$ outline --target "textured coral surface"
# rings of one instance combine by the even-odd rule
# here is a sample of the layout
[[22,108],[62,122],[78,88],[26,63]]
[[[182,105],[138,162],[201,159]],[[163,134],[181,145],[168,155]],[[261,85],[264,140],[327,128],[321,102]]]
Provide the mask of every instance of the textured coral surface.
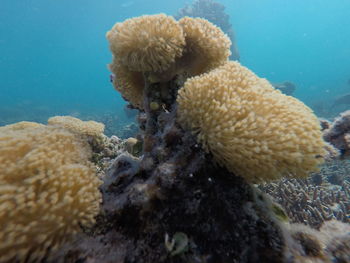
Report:
[[178,103],[178,118],[183,127],[192,131],[206,150],[214,155],[215,160],[219,163],[226,166],[230,171],[242,176],[251,182],[277,179],[283,176],[291,176],[302,177],[317,169],[318,164],[322,163],[325,152],[319,121],[307,106],[293,97],[287,96],[276,90],[264,79],[259,78],[252,72],[235,61],[228,63],[208,73],[186,80],[184,87],[179,90]]
[[184,35],[182,29],[173,17],[162,14],[156,15],[147,15],[126,20],[121,23],[116,23],[112,29],[106,34],[107,38],[111,44],[110,47],[115,57],[119,59],[122,65],[126,66],[133,71],[160,71],[164,71],[169,68],[171,64],[175,62],[175,58],[181,56],[185,42]]
[[198,75],[206,72],[219,66],[225,62],[231,54],[230,50],[231,42],[227,36],[217,27],[205,19],[199,18],[185,17],[179,20],[179,23],[182,27],[184,31],[186,44],[185,51],[182,59],[185,61],[184,65],[184,69],[192,76]]
[[144,108],[142,97],[145,84],[144,74],[148,81],[155,82],[167,82],[174,78],[177,74],[197,75],[206,72],[227,61],[230,54],[230,47],[231,43],[228,37],[217,27],[205,19],[186,17],[177,22],[173,17],[160,14],[156,15],[144,16],[129,19],[121,23],[117,23],[107,34],[113,56],[113,60],[109,67],[113,75],[113,83],[115,87],[121,94],[126,99],[135,107],[142,109]]
[[0,262],[37,262],[61,244],[69,239],[71,235],[79,231],[81,225],[85,226],[92,225],[99,210],[101,195],[98,189],[100,182],[95,175],[96,171],[89,159],[91,155],[91,151],[87,143],[81,140],[69,131],[60,128],[32,123],[20,123],[0,128],[0,248]]
[[103,133],[104,129],[104,124],[98,122],[92,121],[83,121],[77,118],[70,116],[56,116],[48,119],[48,123],[49,125],[63,128],[80,135],[97,136],[101,135]]

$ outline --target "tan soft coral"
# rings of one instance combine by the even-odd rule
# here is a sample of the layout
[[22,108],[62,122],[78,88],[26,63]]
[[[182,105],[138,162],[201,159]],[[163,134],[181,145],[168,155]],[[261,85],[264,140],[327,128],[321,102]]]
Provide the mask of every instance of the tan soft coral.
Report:
[[182,29],[173,17],[162,14],[156,15],[146,15],[126,20],[122,23],[116,23],[113,27],[107,34],[107,38],[110,43],[110,48],[113,54],[121,63],[133,71],[142,71],[161,72],[167,70],[177,57],[181,57],[185,42]]
[[186,44],[185,51],[182,59],[182,63],[185,71],[186,71],[192,76],[198,75],[204,73],[221,65],[226,62],[231,54],[230,50],[231,42],[227,35],[224,34],[222,30],[205,19],[198,18],[185,17],[179,20],[179,23],[182,27],[184,31]]
[[122,23],[117,23],[107,34],[113,56],[113,60],[109,67],[114,76],[113,83],[115,87],[122,95],[126,99],[135,107],[143,109],[143,90],[145,83],[144,76],[150,82],[166,82],[172,79],[176,74],[183,74],[187,76],[192,76],[204,73],[226,62],[230,54],[230,47],[231,43],[228,37],[217,27],[204,19],[186,17],[177,22],[174,18],[163,14],[138,17],[126,20]]
[[48,119],[48,124],[54,126],[63,128],[75,133],[77,133],[81,135],[96,136],[102,135],[103,132],[105,127],[104,124],[98,122],[92,121],[83,121],[77,118],[70,116],[56,116]]
[[293,97],[287,96],[274,89],[269,82],[256,76],[253,72],[235,62],[227,62],[226,64],[206,74],[189,79],[179,91],[178,100],[178,115],[179,121],[185,128],[193,131],[207,152],[211,152],[217,162],[225,166],[232,172],[245,178],[250,182],[266,181],[280,178],[282,176],[295,176],[299,177],[306,176],[309,172],[317,170],[317,166],[323,161],[324,149],[324,143],[317,118],[308,107]]
[[142,102],[143,104],[143,89],[145,84],[142,72],[131,71],[125,66],[121,64],[114,58],[113,61],[109,66],[110,71],[117,77],[113,77],[113,84],[116,90],[120,92],[121,95],[135,107],[142,109],[143,107]]
[[126,99],[135,107],[143,109],[142,101],[144,82],[143,73],[148,72],[154,77],[150,78],[158,82],[158,78],[171,78],[175,65],[175,60],[182,55],[185,40],[182,28],[173,17],[162,14],[156,15],[147,15],[126,20],[121,23],[116,23],[110,31],[106,34],[113,56],[113,60],[109,67],[114,76],[113,82],[114,86],[122,95]]
[[44,125],[39,123],[34,122],[22,121],[9,125],[0,127],[0,133],[3,129],[3,131],[7,131],[11,130],[13,131],[18,130],[22,130],[26,128],[33,128],[44,127]]
[[101,195],[98,189],[100,182],[96,176],[96,171],[89,159],[91,155],[89,145],[67,130],[52,126],[34,125],[20,125],[16,124],[0,128],[0,258],[0,262],[39,262],[50,251],[56,248],[62,243],[66,241],[75,233],[81,230],[80,225],[89,226],[94,223],[94,217],[98,214]]

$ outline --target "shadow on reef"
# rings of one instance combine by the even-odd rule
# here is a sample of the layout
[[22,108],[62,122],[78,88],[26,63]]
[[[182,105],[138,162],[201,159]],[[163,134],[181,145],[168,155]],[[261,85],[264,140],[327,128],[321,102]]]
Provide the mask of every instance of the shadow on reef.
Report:
[[[265,197],[239,177],[234,176],[225,169],[217,167],[213,162],[211,156],[205,154],[191,134],[182,130],[175,121],[176,108],[173,103],[176,97],[176,91],[167,105],[170,111],[144,109],[149,118],[143,132],[144,138],[144,158],[140,160],[127,154],[120,155],[107,172],[101,189],[103,194],[103,211],[95,228],[90,231],[90,237],[80,240],[75,245],[66,247],[50,262],[255,262],[282,262],[284,255],[284,242],[282,233]],[[157,90],[157,83],[144,90],[151,93]],[[147,143],[151,143],[152,147],[147,148]],[[152,98],[152,94],[148,94],[147,98]]]

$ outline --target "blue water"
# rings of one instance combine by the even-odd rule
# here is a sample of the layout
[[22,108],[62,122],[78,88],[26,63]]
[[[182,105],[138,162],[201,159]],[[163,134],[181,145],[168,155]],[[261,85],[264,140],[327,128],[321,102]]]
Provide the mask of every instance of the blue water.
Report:
[[[187,3],[192,1],[133,0],[0,0],[0,116],[1,124],[24,119],[35,120],[57,114],[96,114],[104,112],[111,112],[123,118],[123,108],[125,103],[109,82],[109,72],[106,66],[111,60],[105,33],[117,22],[133,16],[160,13],[174,14]],[[350,87],[347,83],[350,77],[350,0],[224,0],[219,2],[225,5],[235,31],[242,64],[248,67],[259,75],[275,82],[290,80],[298,85],[295,96],[311,106],[318,101],[331,101],[335,97],[350,91]]]

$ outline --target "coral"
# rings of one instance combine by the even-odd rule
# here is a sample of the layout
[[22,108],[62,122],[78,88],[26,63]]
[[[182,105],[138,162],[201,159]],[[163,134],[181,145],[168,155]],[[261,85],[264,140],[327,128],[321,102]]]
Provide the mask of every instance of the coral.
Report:
[[132,106],[142,109],[143,107],[142,102],[143,104],[143,89],[145,84],[142,72],[131,71],[125,66],[119,63],[117,59],[113,59],[112,63],[109,66],[110,71],[117,77],[113,77],[113,84],[116,90],[119,91],[125,100],[129,101]]
[[325,142],[325,146],[324,147],[326,151],[326,153],[324,157],[326,161],[331,161],[336,159],[340,157],[340,153],[338,149],[336,148],[331,144],[329,142]]
[[217,2],[210,0],[196,0],[192,5],[188,5],[178,11],[178,13],[174,18],[179,19],[186,16],[203,18],[220,27],[229,37],[232,43],[231,48],[231,53],[230,60],[239,60],[240,56],[238,50],[234,32],[231,24],[230,23],[230,19],[229,15],[225,13],[225,7],[221,4]]
[[328,120],[323,118],[319,118],[320,123],[321,127],[322,132],[323,131],[330,128],[330,127],[332,123]]
[[[204,19],[184,17],[178,23],[174,18],[161,14],[159,15],[145,16],[129,19],[121,23],[117,23],[107,34],[113,56],[113,62],[108,66],[113,75],[112,80],[114,86],[133,107],[141,109],[145,107],[143,99],[145,82],[156,83],[165,83],[171,80],[177,75],[197,75],[208,71],[226,62],[230,54],[230,47],[231,43],[228,37],[217,27]],[[166,87],[158,93],[160,97],[167,97]]]
[[[184,262],[229,262],[233,259],[237,262],[283,262],[284,241],[276,222],[263,201],[256,203],[254,189],[238,177],[228,177],[225,170],[221,168],[217,169],[210,165],[199,172],[189,177],[187,163],[183,162],[184,167],[179,167],[179,163],[175,163],[176,175],[167,173],[158,166],[150,175],[141,169],[143,160],[135,160],[131,155],[121,155],[115,161],[112,167],[108,170],[102,188],[104,195],[104,212],[109,220],[101,234],[80,240],[77,244],[70,247],[59,257],[61,261],[54,257],[51,262],[88,262],[89,260],[97,262],[140,262],[144,263],[157,262],[177,263]],[[193,153],[193,148],[181,148],[180,152],[172,153],[189,161]],[[175,239],[176,233],[182,233],[183,243],[175,241],[174,249],[170,251],[167,242],[171,243],[171,237]],[[170,162],[166,159],[161,166]]]
[[[234,143],[238,140],[241,144],[227,144],[229,150],[233,148],[243,156],[236,165],[240,168],[250,165],[255,172],[261,171],[264,179],[278,178],[277,173],[290,172],[295,175],[315,166],[321,161],[320,155],[324,153],[318,121],[308,108],[294,98],[284,96],[266,81],[258,78],[248,70],[232,62],[209,73],[187,80],[189,69],[179,70],[187,55],[187,45],[182,56],[175,59],[175,67],[170,66],[162,80],[156,73],[141,71],[144,84],[141,97],[143,108],[138,117],[140,131],[137,137],[137,143],[142,142],[142,154],[138,158],[126,152],[120,154],[106,170],[101,189],[103,197],[102,211],[99,215],[97,224],[78,240],[57,252],[48,262],[135,262],[144,263],[157,262],[162,263],[199,262],[203,263],[216,262],[277,262],[293,262],[294,248],[290,248],[284,224],[288,220],[282,208],[275,204],[264,194],[242,177],[237,176],[224,166],[218,167],[213,159],[221,153],[231,158],[232,151],[225,152],[223,137],[232,139]],[[307,237],[298,237],[303,241],[295,251],[297,257],[321,255],[316,243],[308,242]],[[208,142],[203,131],[207,131],[214,141]],[[274,166],[273,174],[268,178],[266,170]],[[204,144],[197,143],[196,132],[203,133],[198,136]],[[186,18],[182,21],[198,22],[202,20]],[[219,37],[214,29],[210,34]],[[192,82],[198,89],[190,89]],[[206,127],[197,126],[198,120]],[[197,72],[210,69],[205,66]],[[209,46],[217,41],[208,40]],[[169,79],[170,71],[176,73]]]
[[[278,182],[259,185],[259,188],[269,195],[285,209],[292,223],[301,223],[309,225],[310,227],[318,229],[325,222],[334,219],[347,223],[349,223],[350,213],[350,187],[349,183],[345,181],[341,183],[341,186],[330,186],[325,183],[318,186],[313,185],[312,178],[306,180],[296,179],[284,179]],[[326,177],[323,181],[327,182]]]
[[259,78],[246,68],[235,62],[228,63],[206,74],[188,79],[178,93],[178,117],[179,121],[185,129],[192,130],[206,151],[212,153],[217,162],[227,167],[230,171],[242,176],[250,182],[268,181],[285,176],[292,176],[301,177],[306,176],[309,172],[317,170],[317,166],[324,161],[322,157],[325,153],[319,122],[308,107],[293,97],[287,96],[276,90],[265,80]]
[[311,263],[327,263],[331,262],[336,263],[342,263],[349,262],[350,258],[350,231],[350,225],[334,220],[330,220],[323,224],[319,231],[313,230],[302,224],[287,224],[285,228],[289,230],[284,232],[284,233],[291,255],[286,262]]
[[44,127],[44,125],[39,123],[34,122],[22,121],[20,122],[19,122],[12,124],[0,127],[0,132],[3,131],[3,132],[10,131],[22,130],[28,128],[35,128]]
[[185,17],[179,20],[179,24],[182,26],[185,36],[186,45],[181,64],[182,63],[186,71],[192,76],[198,75],[204,73],[221,65],[229,59],[231,42],[227,36],[217,27],[205,19]]
[[[126,153],[119,155],[107,170],[101,190],[103,194],[103,211],[100,215],[102,224],[96,225],[91,234],[61,252],[52,262],[86,262],[90,261],[103,262],[137,262],[141,263],[158,262],[176,263],[183,262],[229,262],[233,260],[240,262],[282,262],[284,257],[285,244],[280,227],[269,203],[257,193],[255,188],[240,177],[230,174],[226,168],[214,166],[211,155],[207,155],[190,132],[181,128],[176,119],[176,104],[177,90],[184,84],[181,75],[165,83],[154,83],[145,81],[143,97],[145,107],[138,119],[141,130],[137,139],[143,142],[142,155],[138,158]],[[183,233],[182,238],[187,236],[187,242],[175,242],[174,249],[167,249],[166,243],[172,243],[171,238],[175,239],[176,233]],[[157,102],[160,107],[150,108],[150,102]],[[165,96],[159,96],[163,89],[167,91]]]
[[341,178],[341,183],[338,184],[340,185],[345,181],[349,181],[350,183],[350,164],[349,160],[345,159],[335,159],[326,163],[321,167],[321,171],[319,173],[325,180],[326,181],[332,183],[331,178],[337,177]]
[[103,133],[104,129],[104,124],[93,121],[83,121],[77,118],[70,116],[56,116],[48,119],[48,125],[50,125],[59,127],[64,128],[72,132],[77,133],[81,135],[94,136],[99,136]]
[[91,156],[91,152],[87,143],[79,139],[75,134],[60,128],[35,124],[28,125],[23,123],[0,127],[0,256],[0,262],[38,262],[45,257],[50,251],[54,250],[62,243],[66,241],[75,233],[81,230],[81,226],[91,226],[99,210],[99,204],[101,200],[101,195],[98,189],[100,182],[95,175],[96,171],[93,166],[88,160]]
[[324,139],[338,149],[343,157],[349,156],[350,154],[350,110],[349,110],[340,114],[340,116],[336,118],[329,128],[324,130],[323,133]]
[[130,137],[129,138],[125,140],[124,145],[125,150],[129,153],[135,156],[139,156],[142,152],[142,147],[141,142],[136,139],[137,138]]
[[173,17],[162,14],[156,15],[147,15],[126,20],[122,23],[116,23],[106,36],[110,43],[110,48],[115,58],[119,60],[122,65],[127,66],[129,70],[134,71],[145,72],[149,71],[154,72],[161,72],[166,70],[174,63],[176,58],[181,56],[185,42],[184,35],[182,29]]
[[323,239],[328,241],[326,244],[326,248],[325,250],[331,259],[329,262],[342,263],[350,262],[350,225],[348,224],[341,223],[338,221],[331,220],[333,221],[326,222],[321,229],[321,235],[323,235]]
[[319,258],[321,259],[325,257],[324,252],[323,245],[324,247],[322,240],[321,241],[319,237],[319,233],[315,230],[309,228],[302,224],[292,224],[288,227],[290,228],[290,233],[294,240],[295,241],[299,244],[304,254],[308,257],[315,258]]

